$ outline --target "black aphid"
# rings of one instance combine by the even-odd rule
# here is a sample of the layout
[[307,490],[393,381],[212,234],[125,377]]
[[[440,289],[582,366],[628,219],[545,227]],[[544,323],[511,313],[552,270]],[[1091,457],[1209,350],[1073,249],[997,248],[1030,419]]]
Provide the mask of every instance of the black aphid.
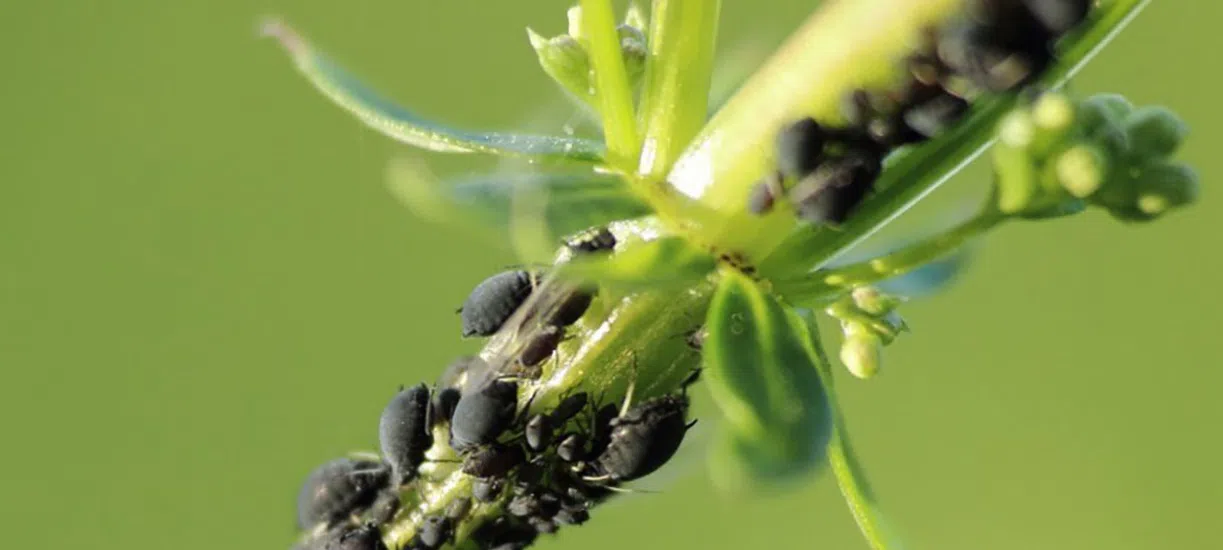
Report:
[[546,323],[553,326],[562,328],[573,324],[583,316],[589,308],[595,295],[587,290],[578,288],[573,290],[561,299],[547,318]]
[[585,448],[586,439],[582,434],[576,433],[571,433],[562,438],[557,447],[557,454],[560,459],[566,462],[574,462],[585,459],[586,455]]
[[416,477],[418,467],[425,462],[425,453],[433,445],[433,436],[428,424],[431,391],[424,383],[402,390],[393,397],[383,411],[379,424],[379,436],[381,453],[392,469],[392,481],[397,485],[407,483]]
[[538,514],[540,507],[540,500],[536,494],[527,492],[528,493],[517,494],[511,499],[507,505],[506,510],[512,515],[520,517],[527,517]]
[[532,275],[524,270],[510,270],[492,276],[479,283],[471,292],[460,310],[462,325],[462,333],[463,337],[480,336],[488,336],[494,334],[527,299],[533,290],[534,282]]
[[772,210],[777,200],[784,192],[782,185],[781,172],[771,172],[750,188],[748,199],[748,211],[753,214],[758,215],[766,214]]
[[684,394],[657,397],[632,407],[610,422],[611,430],[610,442],[594,461],[600,475],[613,482],[633,480],[654,472],[672,458],[680,446],[686,432],[691,426],[685,418],[689,402]]
[[559,527],[555,522],[549,519],[537,516],[534,516],[527,519],[528,524],[541,534],[553,534],[557,532]]
[[1092,0],[1025,0],[1024,2],[1034,17],[1042,23],[1046,29],[1056,36],[1060,36],[1075,27],[1085,19],[1091,7]]
[[550,414],[552,422],[554,426],[560,426],[567,422],[575,416],[585,408],[588,402],[588,394],[584,392],[569,394],[560,401]]
[[469,498],[460,498],[448,505],[445,512],[446,517],[456,522],[460,521],[469,513],[473,506],[472,500]]
[[332,530],[324,534],[320,540],[314,542],[311,547],[320,550],[387,550],[382,540],[380,531],[376,526],[367,524],[357,526]]
[[778,132],[775,145],[777,166],[783,177],[796,180],[805,176],[816,168],[820,164],[826,139],[825,129],[817,122],[808,117],[787,126]]
[[454,537],[454,523],[450,518],[443,516],[428,516],[422,521],[416,534],[416,538],[422,548],[433,549],[439,548]]
[[491,502],[499,498],[504,488],[505,484],[504,480],[491,478],[479,478],[474,481],[472,487],[473,498],[481,502]]
[[525,455],[521,447],[517,445],[505,445],[495,444],[478,449],[467,456],[461,470],[466,474],[482,478],[498,478],[505,477],[511,471],[525,461]]
[[534,415],[528,422],[525,428],[525,437],[529,450],[536,452],[542,452],[547,446],[551,444],[553,428],[551,417],[547,415]]
[[569,509],[562,509],[552,518],[557,524],[572,525],[580,525],[589,520],[589,512],[584,509],[571,510]]
[[938,58],[954,72],[967,78],[980,88],[996,92],[1011,90],[1028,83],[1039,75],[1052,62],[1051,34],[1019,1],[992,2],[993,6],[986,6],[974,21],[949,28],[941,33],[938,45]]
[[468,380],[482,378],[487,371],[488,364],[477,356],[463,356],[451,362],[436,381],[433,394],[430,423],[430,428],[441,422],[450,422],[461,395],[461,390]]
[[969,103],[966,99],[947,93],[937,96],[906,110],[903,114],[903,119],[906,126],[926,138],[933,138],[940,134],[957,121],[966,113],[969,107]]
[[401,505],[401,501],[397,489],[391,488],[381,492],[376,498],[370,509],[366,519],[367,522],[374,525],[382,525],[391,521],[399,511]]
[[475,387],[463,393],[456,405],[450,425],[450,444],[454,450],[462,453],[481,445],[492,443],[515,421],[517,403],[517,384],[511,381],[492,379],[483,381]]
[[506,550],[519,550],[525,548],[535,541],[537,534],[535,529],[523,524],[508,517],[503,516],[484,523],[476,529],[471,538],[483,548]]
[[340,458],[326,463],[315,469],[307,478],[300,490],[297,500],[298,527],[304,530],[311,528],[320,523],[333,524],[348,517],[371,504],[380,490],[387,485],[390,475],[390,468],[380,462]]
[[566,246],[575,253],[590,253],[614,250],[616,243],[615,236],[605,227],[599,227],[594,229],[586,231],[567,241]]
[[843,156],[827,161],[790,191],[790,199],[795,204],[797,216],[811,223],[832,224],[842,224],[868,194],[881,170],[881,158],[877,155],[865,152],[849,152]]
[[518,360],[520,364],[526,367],[534,367],[553,355],[565,333],[556,326],[545,326],[532,336],[519,354]]
[[612,426],[612,421],[616,418],[619,413],[619,407],[613,403],[608,403],[599,408],[596,412],[592,427],[590,439],[590,455],[595,456],[601,454],[611,442]]

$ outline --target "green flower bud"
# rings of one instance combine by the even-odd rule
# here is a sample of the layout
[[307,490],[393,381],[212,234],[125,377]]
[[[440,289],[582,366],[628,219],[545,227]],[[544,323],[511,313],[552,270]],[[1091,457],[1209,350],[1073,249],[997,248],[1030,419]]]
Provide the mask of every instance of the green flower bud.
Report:
[[1161,159],[1166,158],[1176,151],[1188,133],[1188,126],[1174,113],[1163,106],[1148,106],[1133,111],[1125,121],[1123,126],[1131,144],[1131,148],[1139,157]]
[[1113,94],[1098,94],[1082,102],[1077,111],[1078,122],[1087,134],[1093,134],[1101,127],[1109,123],[1119,124],[1128,117],[1133,108],[1132,104],[1121,95]]
[[1097,145],[1102,153],[1114,163],[1121,163],[1130,156],[1131,146],[1128,134],[1119,123],[1108,122],[1097,129],[1089,135],[1089,140]]
[[541,66],[548,75],[566,90],[579,98],[588,100],[593,97],[590,78],[590,62],[586,51],[576,38],[568,35],[560,35],[548,40],[528,27],[527,31],[530,42],[536,52]]
[[1146,166],[1136,180],[1137,192],[1137,208],[1144,213],[1153,216],[1157,216],[1172,208],[1183,206],[1195,201],[1199,193],[1198,175],[1191,167],[1182,163],[1166,163]]
[[878,373],[881,367],[881,358],[883,345],[879,337],[869,332],[855,332],[853,335],[848,335],[842,343],[839,355],[842,362],[850,373],[861,379],[869,379]]
[[645,35],[640,28],[626,24],[621,24],[616,28],[619,36],[622,55],[627,75],[630,81],[631,86],[635,89],[644,73],[647,54],[647,44]]
[[1083,198],[1090,196],[1101,187],[1107,175],[1107,164],[1105,158],[1093,145],[1075,145],[1062,152],[1051,164],[1056,181],[1073,196]]
[[1030,148],[1034,157],[1042,157],[1058,147],[1067,137],[1074,128],[1076,120],[1075,106],[1065,95],[1057,93],[1045,93],[1038,98],[1031,108],[1031,119],[1035,130],[1032,144]]
[[1035,199],[1039,188],[1034,161],[1026,149],[1012,146],[1001,140],[992,149],[993,162],[995,173],[995,198],[998,210],[1004,214],[1017,214],[1029,207]]
[[860,286],[853,289],[851,296],[854,303],[862,312],[872,316],[884,316],[894,311],[904,300],[900,298],[888,295],[871,286]]

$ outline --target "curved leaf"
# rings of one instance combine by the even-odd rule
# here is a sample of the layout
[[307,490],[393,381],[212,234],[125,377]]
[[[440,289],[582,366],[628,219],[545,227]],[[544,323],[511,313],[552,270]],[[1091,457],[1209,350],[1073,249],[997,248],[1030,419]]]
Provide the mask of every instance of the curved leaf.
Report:
[[705,251],[694,247],[685,239],[678,237],[666,237],[650,241],[636,243],[613,255],[607,256],[586,256],[573,259],[557,268],[558,276],[594,283],[619,291],[656,290],[687,285],[700,280],[713,272],[717,262]]
[[832,422],[830,398],[822,376],[817,351],[804,322],[796,313],[783,306],[753,280],[735,271],[726,271],[712,299],[705,320],[708,334],[703,347],[704,372],[712,396],[726,418],[731,433],[724,437],[730,451],[747,470],[743,475],[760,481],[777,481],[812,471],[822,463],[831,436]]
[[290,27],[274,19],[263,26],[263,34],[276,38],[293,59],[298,69],[318,89],[334,103],[355,116],[369,127],[391,138],[406,144],[436,152],[463,153],[477,152],[542,160],[563,160],[589,162],[601,162],[604,155],[604,145],[595,141],[560,137],[490,132],[475,132],[450,128],[425,119],[384,98],[333,61],[315,49]]
[[547,255],[552,254],[562,237],[590,227],[649,214],[651,210],[632,193],[619,177],[595,172],[485,175],[451,182],[440,182],[420,163],[407,159],[402,159],[391,164],[388,176],[388,184],[393,194],[419,216],[436,221],[465,225],[474,224],[492,229],[500,236],[512,233],[524,217],[530,217]]

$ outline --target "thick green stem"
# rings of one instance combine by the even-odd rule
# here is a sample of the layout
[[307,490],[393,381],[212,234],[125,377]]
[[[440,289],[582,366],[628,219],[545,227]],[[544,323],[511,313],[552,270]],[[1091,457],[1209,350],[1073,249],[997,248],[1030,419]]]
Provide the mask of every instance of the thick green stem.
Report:
[[609,0],[582,0],[580,4],[582,26],[593,68],[595,88],[607,146],[609,163],[626,171],[636,164],[639,146],[632,94],[620,46],[615,17]]
[[655,0],[653,4],[644,89],[640,113],[644,131],[640,162],[638,173],[651,180],[660,181],[684,148],[700,130],[707,116],[708,92],[714,65],[716,36],[721,4],[721,0]]

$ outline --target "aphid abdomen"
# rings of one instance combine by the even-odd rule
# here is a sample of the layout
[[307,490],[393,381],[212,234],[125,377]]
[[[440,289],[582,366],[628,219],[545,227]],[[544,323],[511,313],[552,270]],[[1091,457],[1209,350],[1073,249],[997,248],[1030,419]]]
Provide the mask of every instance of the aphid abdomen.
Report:
[[423,384],[418,385],[401,391],[394,396],[383,411],[379,424],[379,436],[382,455],[392,468],[394,481],[398,485],[410,481],[416,477],[418,468],[424,462],[426,451],[432,446],[433,440],[432,433],[428,425],[429,408],[431,401],[429,388]]
[[513,422],[517,405],[517,383],[500,380],[490,380],[471,391],[464,392],[456,404],[450,427],[450,443],[453,449],[459,452],[465,452],[478,446],[494,442]]
[[320,523],[333,524],[370,505],[382,488],[386,486],[390,475],[390,469],[384,464],[372,461],[341,458],[326,463],[315,469],[307,478],[300,490],[297,501],[298,527],[304,530],[309,529]]
[[533,289],[533,280],[528,272],[521,270],[512,270],[499,273],[484,280],[473,289],[461,308],[462,333],[463,337],[480,336],[489,336],[497,332],[530,295]]

